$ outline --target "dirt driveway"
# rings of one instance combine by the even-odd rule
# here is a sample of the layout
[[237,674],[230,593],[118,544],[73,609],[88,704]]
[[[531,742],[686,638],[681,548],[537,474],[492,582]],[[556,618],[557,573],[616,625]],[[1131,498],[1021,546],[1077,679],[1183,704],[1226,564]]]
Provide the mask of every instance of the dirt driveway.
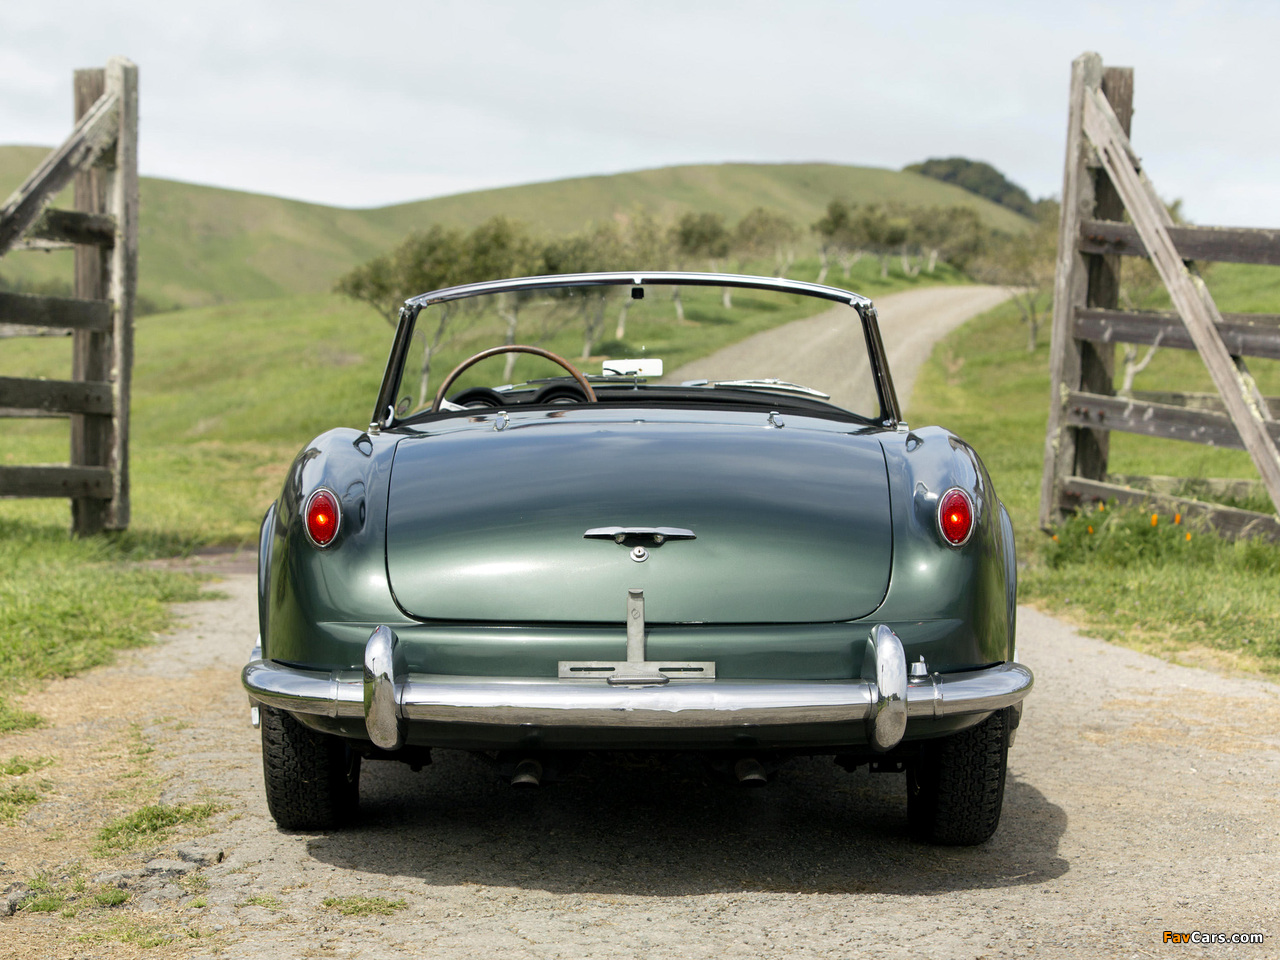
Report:
[[[768,787],[752,791],[711,781],[697,765],[616,759],[585,762],[568,781],[530,792],[514,791],[469,755],[445,752],[418,773],[397,764],[365,765],[360,824],[342,833],[290,834],[277,831],[264,806],[257,739],[237,677],[257,629],[251,558],[241,558],[213,588],[225,597],[180,607],[181,627],[152,648],[123,655],[118,665],[50,686],[24,704],[52,720],[50,727],[0,739],[0,756],[52,756],[46,798],[14,826],[0,825],[0,889],[38,875],[91,891],[115,887],[131,895],[121,906],[0,916],[0,957],[213,957],[738,958],[781,957],[874,958],[1278,956],[1280,929],[1280,687],[1169,664],[1086,637],[1028,608],[1019,611],[1020,656],[1038,677],[1011,757],[1004,820],[993,840],[975,849],[932,849],[908,838],[902,776],[842,771],[826,760],[799,761],[783,768]],[[206,824],[179,827],[160,844],[98,859],[86,851],[101,823],[150,797],[170,804],[214,800],[222,807]],[[1163,942],[1165,933],[1266,934],[1263,945],[1182,946]],[[9,895],[19,904],[32,895],[18,886]]]

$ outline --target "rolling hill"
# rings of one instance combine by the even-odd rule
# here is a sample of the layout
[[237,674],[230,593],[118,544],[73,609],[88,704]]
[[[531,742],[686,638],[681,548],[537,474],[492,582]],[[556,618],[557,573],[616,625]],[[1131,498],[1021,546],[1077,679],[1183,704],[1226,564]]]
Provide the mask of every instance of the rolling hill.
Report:
[[[856,203],[896,201],[915,206],[966,206],[977,210],[985,222],[1002,231],[1021,232],[1028,222],[1008,210],[953,185],[908,172],[820,163],[772,164],[730,163],[671,167],[486,190],[371,209],[348,209],[149,177],[142,178],[140,294],[157,307],[187,307],[328,291],[339,274],[395,245],[409,232],[437,222],[469,227],[499,213],[525,221],[550,235],[567,232],[642,207],[667,220],[689,210],[718,212],[732,222],[757,205],[781,209],[805,226],[818,218],[832,197]],[[13,282],[70,278],[70,253],[14,252],[0,260],[0,275]],[[0,148],[0,196],[7,196],[42,159],[48,147],[4,146]]]

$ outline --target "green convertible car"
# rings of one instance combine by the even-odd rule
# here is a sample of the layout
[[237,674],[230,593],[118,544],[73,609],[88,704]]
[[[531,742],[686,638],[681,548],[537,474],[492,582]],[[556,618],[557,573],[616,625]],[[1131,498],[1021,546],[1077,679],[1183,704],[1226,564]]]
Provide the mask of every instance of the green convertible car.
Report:
[[[433,747],[474,751],[515,784],[538,784],[589,751],[683,752],[705,756],[711,768],[748,785],[763,784],[790,757],[809,755],[906,774],[909,827],[928,842],[971,845],[989,839],[1000,821],[1008,749],[1034,678],[1015,656],[1016,567],[1011,523],[975,450],[945,429],[903,423],[872,301],[841,289],[780,279],[666,271],[533,277],[442,289],[406,301],[367,429],[331,429],[301,451],[262,526],[259,557],[259,642],[242,674],[262,736],[267,803],[282,829],[339,827],[357,810],[361,759],[427,763]],[[831,381],[806,387],[792,381],[793,357],[743,349],[720,379],[693,366],[664,378],[659,352],[714,325],[733,323],[742,331],[801,328],[823,338],[811,365]],[[638,359],[607,360],[591,375],[529,342],[564,336],[573,324],[597,337],[614,322]],[[461,330],[492,331],[494,346],[459,364],[430,396],[425,387],[432,345]],[[543,379],[513,378],[512,356],[522,365]],[[816,352],[808,335],[796,334],[796,352]]]

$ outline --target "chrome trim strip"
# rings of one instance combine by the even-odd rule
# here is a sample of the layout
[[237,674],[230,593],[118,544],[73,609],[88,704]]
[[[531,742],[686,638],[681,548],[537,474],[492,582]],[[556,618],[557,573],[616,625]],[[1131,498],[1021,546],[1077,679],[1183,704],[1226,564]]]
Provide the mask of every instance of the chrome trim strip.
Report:
[[536,276],[475,283],[439,289],[412,297],[405,301],[405,309],[419,308],[431,304],[502,292],[570,286],[642,285],[648,283],[694,286],[726,286],[735,288],[762,289],[809,295],[857,306],[870,306],[871,299],[850,291],[814,283],[777,278],[717,273],[676,271],[654,271],[632,272],[606,272]]
[[[739,680],[693,681],[646,687],[609,686],[597,680],[578,680],[410,675],[400,688],[400,716],[409,721],[457,722],[587,727],[648,727],[719,728],[743,725],[779,725],[865,721],[872,715],[879,693],[869,681],[761,681]],[[296,713],[365,718],[363,672],[310,671],[256,659],[245,666],[241,679],[252,701]],[[1033,688],[1033,673],[1021,664],[1007,663],[980,670],[933,675],[934,683],[907,686],[906,711],[908,719],[988,713],[1021,702]]]
[[814,388],[799,384],[774,378],[760,378],[758,379],[719,380],[703,382],[714,388],[727,387],[752,387],[772,389],[781,392],[797,393],[822,399],[830,399],[830,394]]

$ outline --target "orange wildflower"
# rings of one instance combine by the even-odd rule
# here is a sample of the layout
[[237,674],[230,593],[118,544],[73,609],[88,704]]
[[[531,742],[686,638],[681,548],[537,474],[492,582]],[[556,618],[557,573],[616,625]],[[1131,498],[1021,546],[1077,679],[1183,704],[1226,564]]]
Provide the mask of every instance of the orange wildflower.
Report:
[[1158,524],[1158,515],[1154,513],[1151,516],[1151,526],[1155,528]]

